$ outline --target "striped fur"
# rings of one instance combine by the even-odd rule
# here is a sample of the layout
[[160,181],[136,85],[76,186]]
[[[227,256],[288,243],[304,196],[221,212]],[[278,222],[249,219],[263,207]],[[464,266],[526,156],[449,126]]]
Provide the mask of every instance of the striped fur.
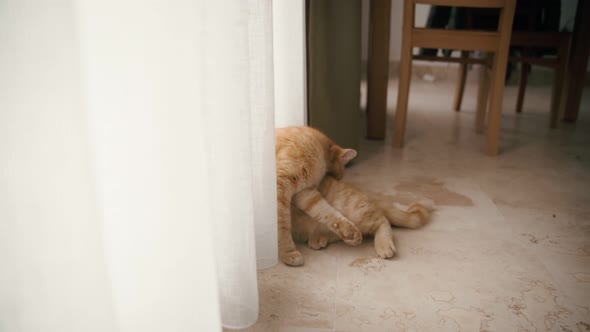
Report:
[[362,242],[362,235],[352,222],[326,202],[317,190],[317,187],[326,174],[331,174],[336,178],[342,178],[345,165],[356,156],[356,151],[340,147],[319,131],[310,127],[291,127],[275,129],[276,165],[277,165],[278,235],[279,258],[287,265],[296,266],[303,264],[303,257],[296,248],[291,234],[291,204],[313,217],[314,222],[322,224],[347,243],[354,245]]
[[[394,203],[389,196],[377,194],[368,195],[360,190],[333,177],[326,175],[318,188],[319,192],[327,202],[355,224],[362,234],[374,236],[374,243],[377,254],[383,258],[391,258],[397,253],[393,242],[391,226],[396,226],[410,228],[416,228],[424,225],[428,220],[431,208],[422,203],[412,203],[405,212],[395,207]],[[340,238],[323,225],[316,222],[305,212],[292,206],[293,237],[299,242],[307,242],[309,247],[313,249],[320,249],[325,247],[330,243],[336,241]]]

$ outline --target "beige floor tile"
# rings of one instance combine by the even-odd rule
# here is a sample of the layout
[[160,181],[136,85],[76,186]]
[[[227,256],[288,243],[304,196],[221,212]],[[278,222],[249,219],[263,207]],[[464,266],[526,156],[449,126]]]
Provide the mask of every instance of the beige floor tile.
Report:
[[[392,113],[388,114],[388,136],[384,142],[362,141],[359,159],[349,168],[345,180],[367,190],[395,196],[402,204],[419,197],[430,198],[437,205],[430,224],[419,230],[393,229],[398,256],[388,261],[376,257],[371,238],[356,248],[338,242],[323,250],[314,251],[301,246],[306,265],[292,269],[281,264],[259,272],[260,314],[258,323],[247,331],[588,331],[590,327],[590,116],[586,111],[590,103],[590,93],[585,93],[580,120],[575,124],[562,124],[555,130],[548,129],[550,93],[549,87],[529,87],[523,114],[513,113],[516,88],[507,87],[502,120],[501,156],[489,157],[482,154],[485,136],[474,133],[475,86],[468,84],[463,111],[451,112],[453,83],[414,81],[412,85],[405,148],[391,149]],[[395,107],[396,82],[391,83],[388,103],[390,111]]]

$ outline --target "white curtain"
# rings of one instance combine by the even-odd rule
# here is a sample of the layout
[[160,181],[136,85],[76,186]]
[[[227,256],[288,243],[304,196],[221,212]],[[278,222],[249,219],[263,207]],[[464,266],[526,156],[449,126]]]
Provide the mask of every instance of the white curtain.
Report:
[[[186,1],[4,0],[0,2],[0,263],[0,331],[20,332],[25,331],[216,331],[222,326],[238,328],[254,324],[258,314],[257,270],[277,263],[274,146],[272,8],[270,0]],[[302,42],[288,46],[302,52]],[[305,113],[301,107],[290,111]]]
[[302,126],[308,123],[307,119],[306,58],[306,33],[305,0],[279,0],[273,2],[273,25],[274,59],[275,105],[275,123],[277,128],[292,126]]

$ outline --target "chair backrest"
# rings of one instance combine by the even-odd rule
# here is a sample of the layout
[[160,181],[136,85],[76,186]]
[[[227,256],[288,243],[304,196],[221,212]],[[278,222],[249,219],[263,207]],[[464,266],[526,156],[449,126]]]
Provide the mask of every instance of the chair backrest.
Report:
[[[403,31],[404,37],[409,37],[412,47],[431,48],[445,48],[468,51],[475,50],[490,52],[497,52],[501,47],[501,45],[508,45],[510,39],[510,35],[515,8],[516,0],[404,0],[404,10]],[[415,12],[415,6],[418,4],[425,4],[441,6],[449,6],[475,8],[495,8],[500,9],[500,14],[497,31],[453,30],[421,28],[416,28],[414,20]]]

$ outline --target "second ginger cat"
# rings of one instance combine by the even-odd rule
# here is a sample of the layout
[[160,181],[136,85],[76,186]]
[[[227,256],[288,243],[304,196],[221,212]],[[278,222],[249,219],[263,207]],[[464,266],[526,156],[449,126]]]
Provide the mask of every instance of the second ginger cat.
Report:
[[[427,222],[432,208],[428,204],[416,202],[410,205],[406,211],[396,208],[391,197],[377,194],[368,194],[351,185],[338,180],[328,175],[320,183],[318,190],[328,203],[356,225],[364,236],[369,235],[374,236],[374,244],[377,255],[382,258],[392,258],[397,252],[393,241],[391,225],[409,228],[417,228],[422,226]],[[324,225],[317,222],[293,204],[291,209],[293,238],[299,242],[307,242],[310,249],[320,249],[325,247],[330,243],[341,239]]]

